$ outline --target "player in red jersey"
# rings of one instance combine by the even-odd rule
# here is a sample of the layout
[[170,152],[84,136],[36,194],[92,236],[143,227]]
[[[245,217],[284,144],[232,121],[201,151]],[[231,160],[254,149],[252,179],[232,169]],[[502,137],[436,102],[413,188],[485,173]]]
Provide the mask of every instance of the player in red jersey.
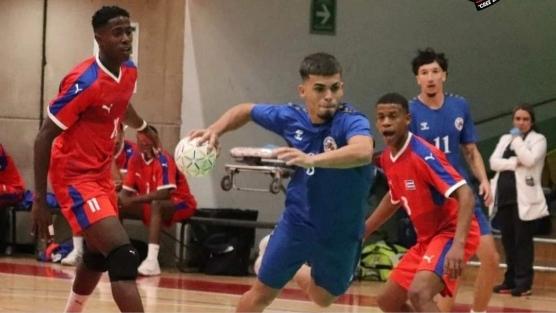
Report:
[[[137,149],[135,143],[129,140],[124,139],[124,125],[120,122],[118,129],[118,133],[115,138],[114,157],[114,161],[112,167],[112,177],[114,181],[115,189],[118,193],[122,189],[123,177],[127,171],[128,161],[131,156]],[[83,247],[83,238],[80,234],[72,236],[73,247],[72,251],[60,261],[62,265],[75,266],[79,263],[82,257],[84,248]]]
[[83,234],[86,243],[82,262],[78,264],[72,290],[65,311],[82,312],[84,302],[93,291],[104,271],[108,271],[114,300],[121,311],[142,312],[143,307],[135,282],[139,260],[137,251],[131,246],[128,235],[119,221],[113,180],[111,176],[115,138],[120,121],[143,132],[147,129],[147,123],[139,117],[129,102],[136,83],[137,69],[130,59],[133,29],[130,24],[129,12],[116,6],[104,6],[93,15],[92,24],[99,51],[98,56],[87,59],[75,67],[61,82],[58,96],[51,101],[48,108],[48,117],[43,124],[35,141],[34,151],[35,197],[32,212],[35,230],[41,238],[49,238],[48,227],[51,221],[45,202],[48,171],[52,188],[60,204],[62,213],[69,223],[74,234]]
[[118,170],[124,176],[127,172],[128,164],[131,157],[137,149],[137,144],[130,140],[124,138],[124,125],[120,123],[118,134],[116,138],[116,142],[114,154],[115,163]]
[[156,149],[155,141],[141,133],[137,133],[138,153],[135,153],[129,161],[129,166],[124,181],[123,190],[120,194],[121,216],[142,219],[145,225],[149,226],[149,241],[147,258],[139,266],[138,271],[141,275],[148,276],[159,275],[161,271],[158,261],[159,241],[161,225],[170,226],[191,216],[196,210],[197,204],[195,198],[191,193],[185,176],[177,170],[173,158],[165,151]]
[[0,143],[0,209],[18,202],[22,200],[25,189],[23,180],[13,160]]
[[117,136],[116,137],[116,142],[114,150],[114,162],[112,168],[112,176],[114,179],[117,193],[121,191],[123,183],[123,179],[127,171],[129,161],[131,157],[134,153],[138,151],[136,143],[130,140],[124,138],[125,132],[125,126],[120,123]]
[[440,311],[433,298],[437,294],[444,296],[452,296],[458,278],[461,274],[466,261],[475,253],[479,240],[478,224],[473,216],[474,196],[466,182],[448,162],[444,154],[423,139],[408,132],[410,120],[407,101],[403,96],[393,93],[382,96],[378,101],[376,107],[376,126],[383,136],[387,147],[381,156],[381,165],[387,178],[390,189],[373,213],[367,220],[365,232],[367,236],[373,232],[389,218],[401,205],[406,210],[415,228],[417,235],[417,244],[410,248],[392,272],[377,302],[381,310],[390,312],[413,311]]

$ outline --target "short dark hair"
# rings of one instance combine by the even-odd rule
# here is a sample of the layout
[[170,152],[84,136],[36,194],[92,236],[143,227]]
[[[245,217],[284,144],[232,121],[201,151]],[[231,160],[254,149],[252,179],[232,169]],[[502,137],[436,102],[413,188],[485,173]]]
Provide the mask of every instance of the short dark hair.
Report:
[[334,56],[323,52],[319,52],[306,56],[303,60],[300,66],[299,72],[302,79],[305,80],[309,78],[309,75],[330,76],[337,74],[342,74],[342,68],[340,64]]
[[147,128],[153,132],[158,135],[158,132],[157,127],[156,129],[153,125],[149,124],[148,123]]
[[95,12],[92,18],[92,26],[94,30],[96,30],[101,27],[107,24],[110,19],[114,18],[119,16],[130,17],[129,12],[124,9],[117,6],[103,6],[102,8]]
[[393,92],[382,95],[377,101],[376,104],[377,107],[380,104],[396,104],[401,106],[403,110],[407,113],[409,112],[408,103],[407,99],[402,95],[398,93]]
[[432,63],[436,61],[440,66],[444,72],[448,72],[448,61],[443,53],[437,53],[433,48],[428,47],[424,50],[418,50],[417,55],[412,61],[412,66],[413,72],[416,76],[418,73],[418,69],[423,65]]

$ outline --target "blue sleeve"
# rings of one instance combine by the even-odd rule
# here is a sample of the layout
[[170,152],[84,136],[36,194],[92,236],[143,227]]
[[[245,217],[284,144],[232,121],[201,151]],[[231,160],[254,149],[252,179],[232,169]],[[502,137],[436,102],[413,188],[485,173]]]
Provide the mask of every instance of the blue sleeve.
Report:
[[463,100],[462,105],[463,105],[464,115],[464,122],[462,132],[461,130],[460,143],[463,144],[473,143],[477,142],[478,138],[475,127],[473,119],[472,119],[467,101]]
[[357,135],[361,135],[365,136],[372,137],[372,133],[371,131],[370,124],[367,118],[362,115],[359,114],[355,115],[351,115],[347,118],[345,123],[346,127],[345,129],[346,133],[346,141],[352,137]]
[[284,113],[288,106],[284,105],[260,104],[256,104],[253,108],[251,112],[251,117],[253,121],[264,128],[273,132],[281,136],[283,135],[283,130],[285,127],[285,121],[286,121]]

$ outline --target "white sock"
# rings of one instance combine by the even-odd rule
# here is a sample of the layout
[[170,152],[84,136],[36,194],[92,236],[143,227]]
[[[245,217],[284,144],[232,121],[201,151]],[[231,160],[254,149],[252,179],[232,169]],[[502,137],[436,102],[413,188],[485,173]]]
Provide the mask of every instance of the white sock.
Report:
[[158,244],[149,243],[148,246],[148,250],[147,259],[150,260],[157,260],[158,258],[159,251],[160,247],[160,245]]
[[81,295],[77,294],[72,290],[68,298],[66,306],[64,312],[68,313],[69,312],[76,312],[78,313],[83,311],[84,306],[86,302],[89,297],[89,295]]
[[83,237],[79,236],[75,236],[72,238],[73,244],[73,248],[77,253],[82,254],[83,252]]

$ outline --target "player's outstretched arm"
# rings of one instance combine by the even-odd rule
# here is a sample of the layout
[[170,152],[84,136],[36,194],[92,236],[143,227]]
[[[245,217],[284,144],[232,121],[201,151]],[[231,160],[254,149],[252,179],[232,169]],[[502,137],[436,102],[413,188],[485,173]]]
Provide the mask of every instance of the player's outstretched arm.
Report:
[[451,196],[457,199],[459,205],[457,218],[456,233],[451,247],[446,256],[444,267],[445,270],[451,278],[455,279],[461,275],[464,267],[464,250],[467,237],[473,214],[474,202],[474,196],[470,187],[466,183],[454,191]]
[[490,186],[483,159],[475,143],[471,143],[467,144],[462,145],[464,157],[474,175],[480,183],[479,188],[479,193],[483,198],[485,205],[490,206],[493,200],[493,198]]
[[364,236],[367,238],[388,220],[396,211],[399,207],[399,204],[392,204],[390,193],[387,193],[383,198],[377,207],[373,212],[367,219],[365,223],[365,232]]
[[51,224],[51,217],[46,204],[47,182],[47,177],[50,161],[51,151],[53,140],[63,131],[51,119],[47,117],[40,129],[34,143],[34,154],[33,158],[35,191],[34,194],[34,201],[32,209],[33,231],[41,238],[49,238],[48,226]]
[[306,168],[314,167],[329,168],[349,168],[363,165],[370,164],[372,160],[373,150],[373,141],[371,137],[361,135],[357,135],[349,139],[348,144],[338,149],[329,151],[314,155],[309,155],[298,149],[290,147],[283,147],[275,149],[274,153],[278,159],[285,161],[287,165],[294,165]]
[[209,148],[210,147],[218,149],[218,138],[225,133],[240,128],[251,120],[251,112],[254,106],[254,103],[243,103],[234,106],[223,114],[220,118],[206,129],[199,129],[191,131],[186,135],[192,139],[199,138],[199,144],[201,144],[208,141]]

